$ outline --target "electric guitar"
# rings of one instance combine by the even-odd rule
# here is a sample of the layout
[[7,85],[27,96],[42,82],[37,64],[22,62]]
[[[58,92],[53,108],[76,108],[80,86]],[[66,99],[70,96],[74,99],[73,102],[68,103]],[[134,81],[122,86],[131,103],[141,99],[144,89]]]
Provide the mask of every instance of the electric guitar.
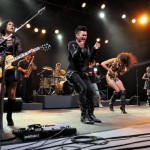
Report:
[[[14,68],[15,67],[11,64],[14,62],[22,58],[23,58],[28,55],[39,50],[45,50],[46,51],[50,49],[52,47],[50,45],[46,43],[47,44],[43,44],[43,45],[32,49],[24,53],[22,53],[19,55],[15,57],[14,57],[11,55],[7,55],[5,59],[5,71],[9,70]],[[2,67],[0,67],[0,79],[2,76]]]

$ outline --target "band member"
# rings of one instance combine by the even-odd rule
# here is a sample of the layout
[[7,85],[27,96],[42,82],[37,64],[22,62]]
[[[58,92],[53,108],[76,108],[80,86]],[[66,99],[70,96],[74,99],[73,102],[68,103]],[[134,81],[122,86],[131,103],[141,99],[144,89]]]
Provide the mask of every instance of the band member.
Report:
[[92,87],[92,88],[94,92],[95,98],[97,99],[99,107],[102,108],[103,106],[101,102],[101,98],[97,84],[98,80],[99,82],[99,77],[97,71],[98,73],[98,67],[97,69],[96,63],[94,60],[93,62],[89,62],[89,65],[87,69],[87,73],[90,80],[92,84],[91,83]]
[[[8,104],[7,116],[7,120],[8,126],[13,126],[14,124],[12,117],[13,110],[16,98],[17,79],[17,68],[16,63],[14,63],[10,65],[12,67],[8,67],[8,68],[5,73],[5,87],[8,97],[8,101],[7,106]],[[19,38],[13,35],[13,36],[8,38],[5,43],[2,44],[4,45],[0,45],[0,52],[2,57],[4,52],[5,52],[6,56],[6,60],[9,60],[11,54],[14,57],[22,53],[22,46],[21,42]],[[15,26],[13,22],[9,20],[7,20],[2,24],[1,29],[0,42],[1,42],[5,39],[11,34],[15,31]],[[1,91],[2,80],[0,80],[0,93]],[[1,66],[3,65],[1,64],[0,64]],[[9,69],[10,68],[12,69]]]
[[123,53],[119,53],[116,58],[113,58],[105,61],[101,63],[102,67],[103,67],[108,71],[106,77],[107,82],[110,87],[114,89],[113,95],[112,96],[110,100],[110,104],[109,104],[111,112],[112,111],[114,111],[114,108],[113,108],[115,100],[119,95],[121,100],[121,105],[120,109],[122,113],[126,114],[127,112],[125,111],[126,97],[126,90],[122,82],[119,78],[119,75],[122,75],[130,69],[131,65],[137,63],[137,61],[135,57],[132,53],[122,52]]
[[65,71],[61,69],[61,63],[56,63],[56,66],[54,72],[54,77],[59,78],[61,80],[65,80]]
[[147,90],[147,97],[148,95],[147,103],[149,107],[150,105],[150,67],[147,67],[146,70],[146,74],[145,72],[142,78],[144,81],[145,79],[144,89]]
[[24,102],[28,103],[32,102],[33,95],[32,82],[32,76],[33,70],[36,70],[37,68],[37,67],[34,63],[34,56],[30,55],[29,55],[25,57],[25,59],[19,61],[18,66],[18,70],[19,70],[21,74],[21,78],[20,76],[22,84],[21,85],[21,96]]
[[69,62],[67,70],[67,76],[68,80],[74,84],[76,91],[79,95],[79,103],[81,111],[81,122],[85,123],[86,124],[92,124],[95,122],[101,122],[101,120],[97,119],[94,115],[94,101],[93,92],[90,80],[86,73],[86,68],[88,67],[88,63],[85,62],[91,61],[93,60],[96,54],[96,52],[100,47],[100,43],[98,42],[96,42],[92,50],[90,52],[88,45],[86,44],[87,34],[87,28],[84,26],[78,26],[75,31],[75,40],[68,43],[68,47],[67,47],[69,55],[68,56],[68,60]]

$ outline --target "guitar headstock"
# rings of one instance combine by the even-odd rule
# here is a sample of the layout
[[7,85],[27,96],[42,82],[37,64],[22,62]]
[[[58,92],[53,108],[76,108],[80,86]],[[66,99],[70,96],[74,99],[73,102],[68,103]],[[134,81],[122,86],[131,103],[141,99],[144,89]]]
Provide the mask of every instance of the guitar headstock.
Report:
[[47,51],[51,49],[51,48],[50,44],[46,43],[42,45],[41,44],[40,49],[41,49],[45,51]]

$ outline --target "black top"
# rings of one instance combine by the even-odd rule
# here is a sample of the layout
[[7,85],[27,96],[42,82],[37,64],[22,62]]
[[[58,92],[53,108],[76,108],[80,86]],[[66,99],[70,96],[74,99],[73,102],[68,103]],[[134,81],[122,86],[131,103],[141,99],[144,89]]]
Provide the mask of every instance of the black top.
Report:
[[91,82],[92,83],[96,83],[100,81],[100,79],[101,75],[98,67],[96,66],[91,67],[93,68],[89,67],[86,69],[88,70],[86,70],[88,75]]
[[[23,52],[22,47],[21,40],[18,38],[13,36],[13,37],[5,42],[1,45],[0,46],[0,54],[2,54],[5,50],[6,54],[6,60],[8,60],[10,59],[7,59],[7,55],[13,55],[14,57],[18,55]],[[7,69],[5,75],[5,80],[8,81],[16,81],[17,79],[17,62],[15,62],[14,61],[13,66],[15,66],[15,67],[11,69]],[[0,36],[0,42],[1,42],[4,40],[1,34]]]
[[94,58],[96,54],[96,49],[93,48],[92,51],[90,51],[88,46],[86,44],[84,48],[80,48],[76,42],[75,41],[71,41],[71,43],[70,41],[67,48],[69,53],[68,60],[69,60],[68,69],[69,70],[71,70],[75,72],[85,72],[89,62],[90,61],[94,60]]
[[[21,54],[23,50],[22,49],[22,44],[20,39],[16,37],[13,36],[10,40],[8,40],[1,45],[0,46],[0,53],[2,53],[5,49],[6,55],[11,55],[16,56],[20,54],[20,52]],[[0,36],[0,42],[2,42],[4,40],[1,34]]]
[[[23,59],[19,61],[18,66],[19,67],[20,67],[26,70],[27,68],[28,70],[28,67],[30,63],[31,62],[28,62],[24,59]],[[21,75],[22,78],[25,74],[23,73],[25,72],[20,71]],[[31,77],[32,71],[31,73],[29,77]]]

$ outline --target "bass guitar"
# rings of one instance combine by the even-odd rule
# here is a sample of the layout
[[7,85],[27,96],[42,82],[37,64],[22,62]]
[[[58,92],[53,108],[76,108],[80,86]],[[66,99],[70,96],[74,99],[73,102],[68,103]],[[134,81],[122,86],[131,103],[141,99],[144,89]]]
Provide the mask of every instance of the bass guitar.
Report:
[[[15,57],[14,57],[11,55],[7,55],[5,59],[5,71],[15,68],[14,67],[12,64],[12,63],[21,59],[30,54],[39,50],[45,50],[46,51],[50,49],[52,47],[50,45],[46,43],[47,44],[43,44],[43,45],[32,49],[26,52],[22,53],[19,55]],[[2,67],[0,67],[0,79],[2,76]]]

